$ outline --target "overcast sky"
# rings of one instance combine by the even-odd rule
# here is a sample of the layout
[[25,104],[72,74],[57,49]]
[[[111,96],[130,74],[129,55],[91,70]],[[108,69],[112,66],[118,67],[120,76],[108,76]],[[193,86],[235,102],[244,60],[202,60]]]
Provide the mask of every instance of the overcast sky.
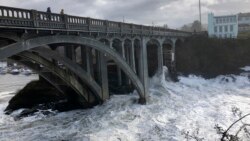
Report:
[[[160,26],[166,24],[171,28],[176,28],[180,27],[184,24],[190,23],[195,20],[199,19],[198,12],[198,0],[0,0],[0,5],[7,6],[23,8],[31,9],[35,9],[45,11],[47,7],[51,7],[52,12],[59,13],[61,8],[63,8],[66,14],[74,15],[97,18],[119,21],[122,21],[124,15],[125,22],[131,22],[139,24],[152,25],[152,21],[156,25]],[[203,23],[207,23],[207,12],[213,12],[217,15],[231,14],[235,14],[241,12],[250,12],[250,0],[201,0],[202,6],[202,19]]]

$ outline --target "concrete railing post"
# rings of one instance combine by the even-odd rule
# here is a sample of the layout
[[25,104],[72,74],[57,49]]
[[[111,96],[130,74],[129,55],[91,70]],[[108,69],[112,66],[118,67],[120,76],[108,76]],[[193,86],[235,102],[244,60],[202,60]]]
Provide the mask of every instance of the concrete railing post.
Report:
[[109,30],[108,26],[109,28],[109,23],[106,19],[104,22],[106,32],[107,34]]
[[130,27],[131,27],[131,34],[134,34],[134,25],[132,23]]
[[91,20],[90,18],[87,18],[86,22],[87,22],[88,31],[90,32]]
[[62,21],[65,25],[65,29],[69,29],[68,19],[68,15],[64,14],[60,17],[62,17]]
[[[31,18],[33,22],[33,27],[39,27],[38,18],[37,11],[35,10],[31,10]],[[18,13],[17,15],[19,15]]]

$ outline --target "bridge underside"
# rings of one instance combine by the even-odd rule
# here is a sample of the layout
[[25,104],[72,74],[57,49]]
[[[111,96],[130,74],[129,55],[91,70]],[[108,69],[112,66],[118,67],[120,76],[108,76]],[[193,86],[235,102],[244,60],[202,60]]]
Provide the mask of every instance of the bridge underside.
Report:
[[119,94],[123,92],[128,93],[135,89],[139,97],[139,103],[145,103],[148,96],[148,78],[161,73],[163,65],[166,65],[171,71],[175,71],[175,45],[178,40],[191,35],[190,33],[167,28],[147,26],[104,20],[73,16],[65,14],[51,13],[34,10],[16,8],[0,6],[0,60],[9,58],[26,66],[37,72],[43,78],[53,85],[62,93],[66,93],[73,90],[78,97],[78,99],[84,106],[102,103],[109,98],[112,93]]
[[109,98],[111,94],[119,94],[132,92],[134,88],[139,96],[139,102],[144,103],[146,102],[148,91],[148,78],[153,76],[158,73],[161,73],[163,65],[167,66],[171,69],[174,63],[174,51],[176,39],[143,37],[133,36],[109,35],[97,36],[94,34],[87,36],[85,34],[79,35],[71,34],[73,35],[50,35],[46,32],[37,34],[32,33],[25,33],[20,36],[16,35],[10,35],[10,37],[1,38],[0,59],[8,58],[26,66],[33,70],[50,83],[62,93],[64,94],[71,90],[78,96],[78,102],[87,107],[102,103]]

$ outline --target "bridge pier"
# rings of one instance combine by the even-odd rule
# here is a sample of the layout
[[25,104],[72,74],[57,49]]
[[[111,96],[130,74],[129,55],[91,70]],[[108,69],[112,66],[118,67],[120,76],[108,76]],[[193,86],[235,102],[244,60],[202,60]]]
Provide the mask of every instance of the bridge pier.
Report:
[[175,72],[176,70],[175,54],[176,42],[177,40],[176,39],[172,39],[172,44],[173,42],[172,46],[171,55],[172,53],[171,58],[171,69],[170,67],[171,71],[171,72]]
[[163,69],[163,46],[161,42],[160,45],[158,48],[158,74],[161,74]]
[[87,72],[89,72],[89,66],[90,68],[89,63],[89,57],[87,51],[87,47],[85,46],[80,46],[81,52],[81,65],[83,69]]
[[134,72],[136,73],[135,62],[135,49],[134,51],[135,45],[133,39],[132,42],[130,43],[132,43],[130,51],[131,56],[130,54],[130,56],[131,66]]
[[[123,52],[124,50],[123,55],[123,57],[127,63],[128,63],[131,68],[132,68],[132,57],[131,59],[132,54],[131,53],[132,45],[131,41],[132,42],[131,40],[125,39],[123,42],[124,45],[122,46],[124,47]],[[131,83],[131,82],[126,76],[124,72],[123,71],[122,76],[123,81],[121,82],[125,83],[123,84],[130,87]]]
[[[116,38],[112,44],[112,48],[113,48],[121,55],[124,60],[125,56],[124,58],[125,55],[124,52],[124,45],[122,41],[119,41],[119,43],[117,39]],[[122,74],[121,69],[117,64],[117,75],[118,83],[117,81],[118,85],[118,86],[122,86]]]
[[101,82],[102,92],[102,98],[103,100],[107,100],[109,97],[109,93],[108,78],[107,63],[107,59],[105,55],[106,54],[100,53],[99,52],[99,57],[97,58],[99,58],[98,62],[100,62],[99,65],[99,70]]
[[65,45],[64,48],[65,52],[65,56],[70,59],[74,62],[76,62],[76,57],[75,46],[73,45]]
[[140,71],[139,75],[141,80],[144,87],[144,89],[143,98],[142,96],[139,100],[139,103],[143,103],[142,104],[146,103],[146,100],[148,92],[148,73],[147,56],[147,42],[145,38],[143,37],[141,37],[141,45],[139,57],[140,57],[139,64],[139,71]]
[[93,59],[92,52],[90,48],[86,46],[80,46],[81,48],[81,60],[82,64],[81,65],[84,70],[91,76],[93,77],[94,76],[93,69]]

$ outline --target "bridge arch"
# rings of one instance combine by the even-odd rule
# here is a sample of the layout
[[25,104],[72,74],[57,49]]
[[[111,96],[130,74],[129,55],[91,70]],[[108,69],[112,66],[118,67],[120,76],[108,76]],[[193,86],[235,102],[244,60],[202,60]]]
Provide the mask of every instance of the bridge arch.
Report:
[[134,70],[139,77],[140,75],[140,69],[139,71],[140,67],[140,61],[138,60],[141,60],[140,55],[141,57],[140,53],[141,55],[141,51],[140,51],[142,47],[141,40],[139,38],[135,38],[134,41],[134,47],[135,61],[134,68],[135,66]]
[[66,66],[69,69],[81,79],[85,84],[89,86],[99,100],[102,99],[101,96],[102,91],[100,86],[96,83],[91,75],[90,75],[84,70],[76,63],[69,59],[65,57],[61,57],[58,53],[47,48],[42,47],[38,47],[33,49],[30,51],[38,53],[40,55],[45,58],[50,58],[59,62]]
[[118,36],[113,36],[115,37],[111,37],[110,40],[112,42],[115,40],[123,41],[123,39],[122,38]]
[[161,44],[159,40],[152,38],[153,39],[149,39],[146,44],[147,49],[148,71],[148,75],[149,77],[153,77],[157,72],[160,67],[159,64],[160,60],[161,61],[159,57],[159,51],[161,48]]
[[111,39],[111,46],[116,52],[122,56],[122,48],[123,40],[119,38],[115,38]]
[[60,92],[64,94],[65,94],[64,90],[58,85],[56,85],[56,84],[53,78],[52,80],[50,75],[50,77],[49,77],[44,74],[40,71],[41,67],[40,69],[41,66],[36,65],[29,60],[25,60],[25,58],[17,55],[15,55],[8,58],[8,59],[12,60],[12,61],[23,65],[39,74],[39,76],[41,76],[46,80],[52,85]]
[[163,52],[163,65],[168,67],[169,69],[171,66],[172,58],[173,54],[173,50],[175,42],[174,43],[171,39],[167,38],[163,41],[162,47],[164,48],[162,48]]
[[181,38],[177,38],[175,42],[175,47],[180,46],[184,41],[185,40]]
[[141,41],[141,38],[137,36],[136,36],[132,38],[133,41],[137,40]]
[[[98,103],[102,102],[99,98],[93,97],[95,96],[91,93],[93,92],[88,91],[84,84],[82,84],[76,76],[72,73],[57,66],[53,63],[41,56],[36,53],[28,51],[23,52],[11,57],[11,59],[24,65],[35,71],[41,76],[44,78],[56,88],[61,92],[67,95],[64,90],[68,91],[70,87],[71,90],[69,95],[72,95],[72,92],[76,92],[74,93],[77,94],[79,98],[75,100],[78,101],[80,105],[81,104],[87,106],[92,106],[97,104]],[[64,89],[66,85],[67,89]]]
[[130,55],[131,55],[132,44],[132,40],[128,38],[125,38],[123,44],[124,42],[124,57],[126,61],[130,64],[131,64],[131,59],[130,61],[131,57]]
[[163,40],[163,45],[166,44],[170,45],[172,47],[174,43],[171,39],[167,38]]
[[105,38],[99,38],[98,40],[108,46],[110,46],[111,41],[109,39]]
[[46,45],[50,44],[63,43],[70,43],[82,45],[86,45],[87,46],[95,49],[107,55],[115,61],[118,66],[119,64],[119,66],[131,80],[131,81],[134,85],[140,97],[140,101],[145,101],[145,96],[144,89],[145,89],[140,80],[136,75],[134,72],[126,62],[121,58],[119,54],[118,54],[107,46],[100,42],[96,40],[91,39],[82,37],[65,35],[58,35],[56,36],[49,36],[39,37],[18,42],[4,47],[0,49],[0,59],[3,59],[14,55],[26,50],[29,50],[37,47]]

